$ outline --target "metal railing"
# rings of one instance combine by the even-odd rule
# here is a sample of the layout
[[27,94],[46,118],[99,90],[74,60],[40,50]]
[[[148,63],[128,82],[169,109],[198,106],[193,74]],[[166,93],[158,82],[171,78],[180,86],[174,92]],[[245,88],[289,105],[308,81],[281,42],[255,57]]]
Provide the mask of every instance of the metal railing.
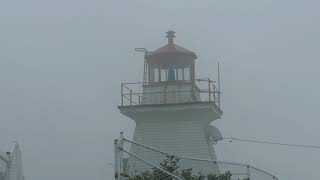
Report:
[[[169,81],[157,83],[151,83],[147,84],[142,82],[126,83],[121,83],[121,106],[137,106],[151,103],[145,103],[143,96],[158,96],[161,98],[158,102],[154,102],[154,104],[169,104],[173,102],[170,99],[169,94],[173,94],[176,96],[180,96],[186,94],[194,95],[195,93],[199,93],[199,98],[193,98],[187,102],[214,102],[219,108],[221,104],[221,93],[220,89],[218,89],[216,85],[216,81],[213,81],[208,78],[204,79],[196,79],[194,84],[190,81],[179,81],[169,82]],[[184,83],[193,85],[193,88],[185,90],[170,90],[170,87],[175,84],[182,84]],[[159,90],[150,92],[143,92],[143,88],[147,86],[154,86],[163,87]]]
[[[127,180],[126,175],[136,176],[137,175],[152,171],[157,170],[156,172],[161,171],[160,175],[164,176],[172,177],[170,178],[161,178],[164,179],[180,180],[185,179],[177,172],[169,172],[152,159],[147,159],[144,157],[157,157],[164,160],[169,157],[173,157],[178,160],[178,164],[184,164],[184,168],[191,169],[196,166],[207,167],[212,167],[212,172],[206,172],[215,175],[222,174],[228,172],[232,175],[231,180],[247,179],[254,180],[279,180],[276,176],[270,173],[250,165],[239,163],[232,162],[216,161],[176,155],[161,151],[161,150],[136,142],[124,138],[123,133],[121,133],[120,138],[115,141],[115,176],[117,180]],[[140,154],[135,154],[126,149],[133,146],[139,149]],[[153,156],[144,156],[145,153],[155,155]],[[130,166],[131,162],[135,162],[136,166]],[[157,175],[156,179],[162,179]],[[219,169],[219,171],[214,171],[214,169]],[[192,172],[198,174],[202,172]]]

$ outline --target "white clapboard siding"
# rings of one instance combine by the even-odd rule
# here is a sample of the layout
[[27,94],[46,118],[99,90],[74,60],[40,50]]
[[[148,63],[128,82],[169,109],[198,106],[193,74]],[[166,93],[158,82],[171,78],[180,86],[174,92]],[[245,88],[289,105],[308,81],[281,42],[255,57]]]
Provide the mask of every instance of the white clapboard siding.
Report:
[[[166,85],[166,95],[162,93],[151,93],[154,92],[164,92],[164,86],[148,86],[144,87],[144,94],[142,98],[142,106],[134,107],[128,107],[120,108],[122,113],[134,120],[136,124],[133,140],[144,145],[175,155],[203,159],[216,160],[216,155],[213,147],[209,140],[206,130],[210,123],[221,116],[222,112],[214,104],[202,103],[200,97],[198,89],[194,85],[186,84]],[[166,158],[163,154],[132,145],[130,152],[148,161],[158,165]],[[187,168],[193,168],[193,172],[211,173],[215,173],[219,172],[219,168],[215,165],[211,165],[198,161],[182,161],[178,163],[182,169]],[[130,157],[127,164],[128,171],[133,170],[150,170],[150,166],[141,161]],[[167,104],[163,104],[165,95]]]

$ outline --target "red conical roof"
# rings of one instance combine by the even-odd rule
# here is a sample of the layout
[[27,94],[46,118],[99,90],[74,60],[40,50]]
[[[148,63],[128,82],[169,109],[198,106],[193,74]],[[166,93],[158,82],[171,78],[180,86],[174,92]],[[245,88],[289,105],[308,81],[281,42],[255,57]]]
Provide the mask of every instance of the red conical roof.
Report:
[[148,55],[151,56],[173,53],[176,54],[180,54],[189,55],[196,59],[197,58],[196,54],[192,51],[179,46],[175,44],[174,45],[174,40],[173,40],[175,36],[175,32],[173,31],[168,31],[166,36],[168,39],[168,44],[153,51],[152,52],[152,53]]

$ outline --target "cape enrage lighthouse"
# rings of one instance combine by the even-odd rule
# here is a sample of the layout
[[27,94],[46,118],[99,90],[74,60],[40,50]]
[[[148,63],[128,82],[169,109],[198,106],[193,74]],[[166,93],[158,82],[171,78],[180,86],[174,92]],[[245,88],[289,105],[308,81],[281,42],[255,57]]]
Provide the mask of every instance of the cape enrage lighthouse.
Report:
[[[205,159],[216,160],[216,155],[214,149],[214,142],[222,139],[222,136],[218,129],[210,124],[215,120],[221,118],[222,112],[220,108],[220,93],[219,83],[208,79],[196,79],[196,71],[195,62],[197,55],[193,52],[179,46],[174,43],[175,31],[168,31],[166,36],[168,39],[168,43],[159,49],[152,51],[148,51],[144,48],[137,48],[138,51],[144,51],[145,54],[143,83],[121,83],[121,105],[117,107],[120,109],[121,113],[135,121],[136,125],[133,140],[144,145],[177,155]],[[165,157],[160,154],[132,145],[130,151],[134,154],[138,155],[151,162],[158,164],[163,161]],[[219,171],[218,166],[206,166],[185,161],[180,163],[179,166],[189,168],[193,168],[194,171],[209,172],[213,173]],[[127,163],[127,168],[142,169],[146,167],[140,163],[133,158],[129,158]]]

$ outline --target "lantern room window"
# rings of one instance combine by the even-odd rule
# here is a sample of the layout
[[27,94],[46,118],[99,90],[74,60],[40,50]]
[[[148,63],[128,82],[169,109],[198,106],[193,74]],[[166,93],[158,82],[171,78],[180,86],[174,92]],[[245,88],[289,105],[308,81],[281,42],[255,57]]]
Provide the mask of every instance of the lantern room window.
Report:
[[157,68],[153,69],[153,79],[154,77],[153,82],[159,82],[160,81],[159,70],[160,69]]
[[156,64],[152,64],[151,68],[150,69],[151,73],[149,75],[149,82],[152,83],[162,82],[169,81],[189,81],[191,80],[190,65],[166,65]]

